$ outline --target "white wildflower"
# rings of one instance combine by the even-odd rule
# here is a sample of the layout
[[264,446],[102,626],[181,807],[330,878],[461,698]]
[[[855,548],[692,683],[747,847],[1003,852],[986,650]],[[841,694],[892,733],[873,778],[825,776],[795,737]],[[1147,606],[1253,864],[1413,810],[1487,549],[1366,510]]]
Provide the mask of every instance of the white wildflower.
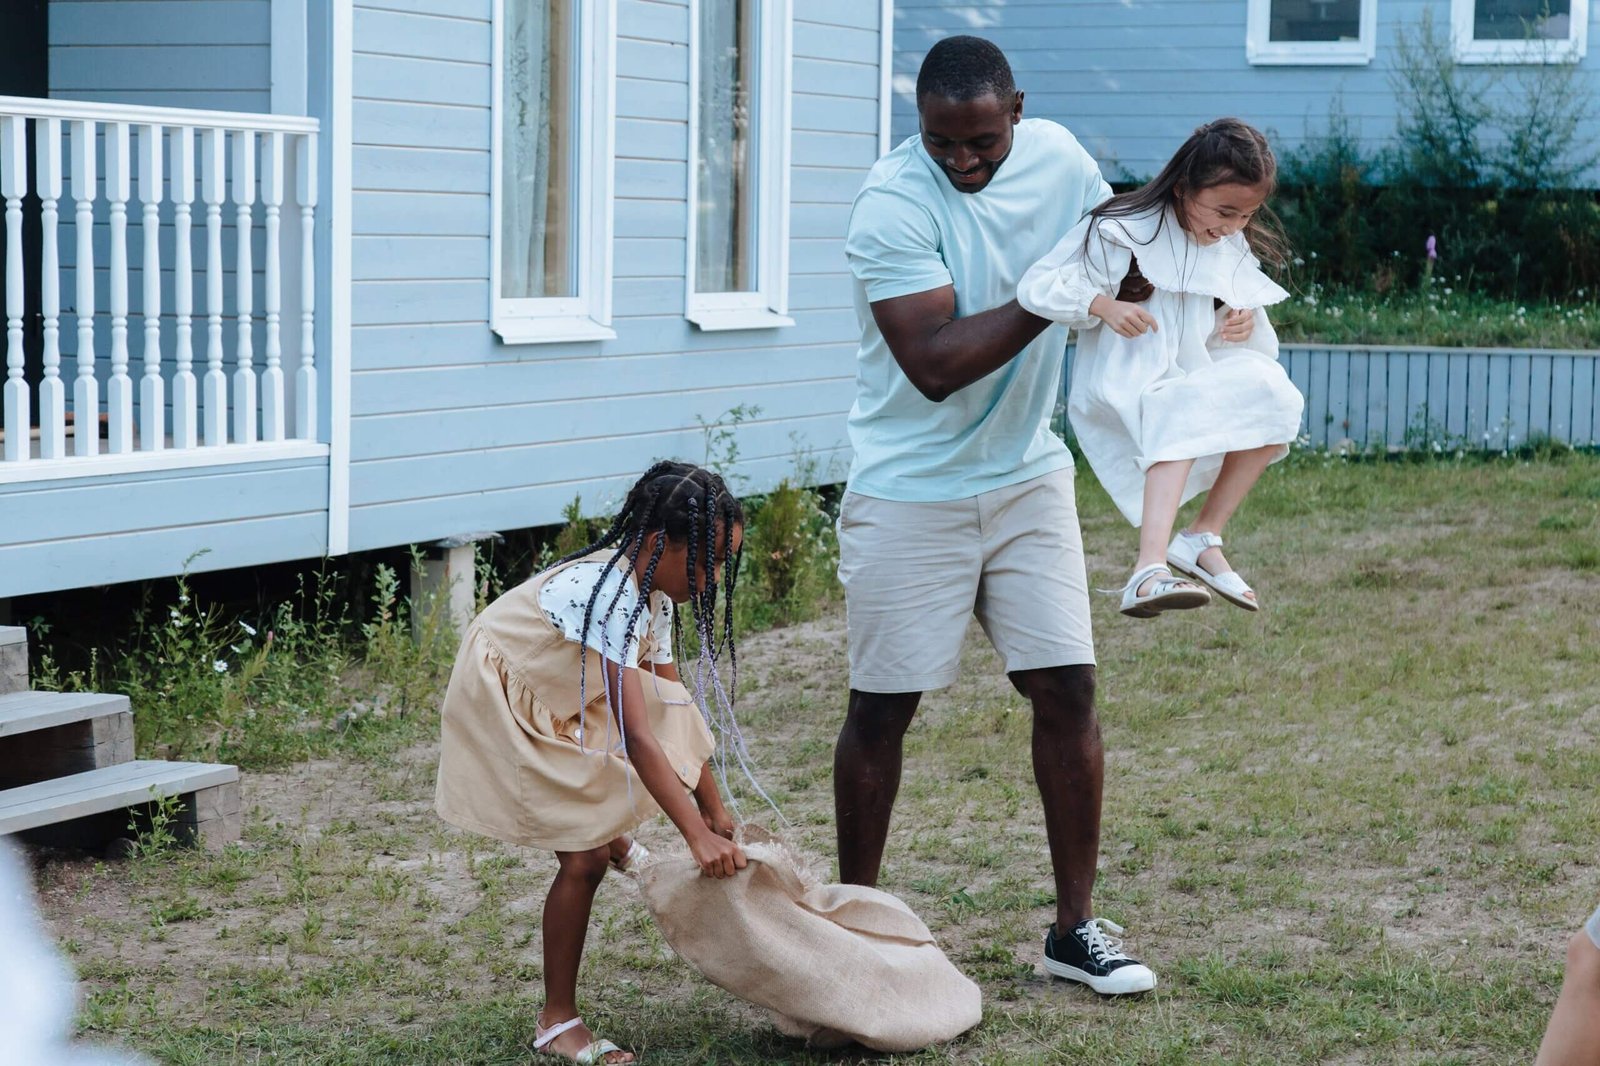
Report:
[[219,674],[227,672],[228,666],[225,660],[218,659],[213,662],[213,670]]
[[256,635],[257,630],[248,624],[241,621],[240,626],[242,630],[252,637]]

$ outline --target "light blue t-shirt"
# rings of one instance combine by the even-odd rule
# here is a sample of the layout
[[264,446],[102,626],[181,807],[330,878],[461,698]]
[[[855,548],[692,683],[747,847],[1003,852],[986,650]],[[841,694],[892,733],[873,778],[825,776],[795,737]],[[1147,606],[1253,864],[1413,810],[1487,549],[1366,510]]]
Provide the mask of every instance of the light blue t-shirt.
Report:
[[848,488],[856,493],[889,500],[923,502],[963,499],[1071,466],[1070,454],[1048,425],[1059,396],[1067,330],[1053,324],[1005,366],[936,404],[923,396],[900,369],[873,319],[869,303],[954,285],[958,318],[991,309],[1011,301],[1023,272],[1051,249],[1082,215],[1112,194],[1094,161],[1066,128],[1048,120],[1028,119],[1015,126],[1013,150],[986,187],[974,194],[956,190],[914,136],[877,161],[853,204],[846,243],[862,337],[858,357],[857,396],[848,420],[854,455]]

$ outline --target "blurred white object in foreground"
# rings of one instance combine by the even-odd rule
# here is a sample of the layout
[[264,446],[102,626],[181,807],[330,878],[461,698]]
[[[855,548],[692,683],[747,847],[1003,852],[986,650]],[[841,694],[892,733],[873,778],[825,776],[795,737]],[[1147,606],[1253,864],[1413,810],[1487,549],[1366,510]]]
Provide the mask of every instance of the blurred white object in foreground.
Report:
[[0,1066],[140,1066],[145,1060],[91,1048],[75,1047],[70,1043],[75,997],[73,973],[63,958],[56,952],[39,920],[26,866],[8,840],[0,837],[0,1035]]

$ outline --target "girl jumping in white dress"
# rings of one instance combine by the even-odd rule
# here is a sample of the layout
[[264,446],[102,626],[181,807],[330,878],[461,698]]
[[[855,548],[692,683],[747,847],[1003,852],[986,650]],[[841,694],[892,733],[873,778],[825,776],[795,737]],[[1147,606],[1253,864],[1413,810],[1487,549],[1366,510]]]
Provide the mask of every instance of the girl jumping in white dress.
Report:
[[[1281,263],[1285,248],[1263,207],[1276,186],[1276,163],[1263,134],[1241,121],[1226,117],[1198,128],[1156,178],[1138,190],[1112,197],[1093,210],[1051,252],[1027,271],[1017,289],[1023,308],[1078,330],[1067,413],[1083,453],[1119,509],[1140,531],[1139,558],[1122,594],[1121,613],[1138,618],[1208,604],[1211,591],[1245,610],[1259,610],[1258,596],[1222,555],[1221,531],[1267,466],[1285,455],[1299,430],[1304,400],[1276,360],[1279,341],[1263,309],[1289,294],[1262,273],[1255,251]],[[1146,305],[1119,301],[1114,296],[1132,266],[1156,288]],[[1207,497],[1190,527],[1171,535],[1178,508],[1203,491]],[[1253,317],[1248,340],[1225,340],[1224,330],[1233,335]]]

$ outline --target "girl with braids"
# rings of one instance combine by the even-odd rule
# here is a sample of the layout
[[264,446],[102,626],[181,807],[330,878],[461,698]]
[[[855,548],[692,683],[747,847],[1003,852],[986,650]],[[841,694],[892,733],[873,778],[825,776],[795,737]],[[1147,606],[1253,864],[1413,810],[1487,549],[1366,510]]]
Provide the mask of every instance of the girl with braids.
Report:
[[[1224,118],[1200,126],[1152,182],[1101,203],[1022,278],[1016,295],[1022,308],[1079,330],[1067,412],[1084,455],[1125,517],[1140,530],[1139,557],[1122,593],[1121,613],[1141,618],[1209,603],[1207,588],[1241,609],[1259,610],[1258,596],[1221,554],[1223,528],[1268,465],[1284,456],[1299,430],[1304,400],[1277,361],[1278,339],[1263,309],[1289,295],[1261,271],[1258,254],[1281,267],[1286,249],[1266,203],[1275,187],[1276,164],[1263,134],[1238,119]],[[1146,306],[1117,300],[1118,288],[1134,263],[1156,290]],[[1207,498],[1189,528],[1171,535],[1179,506],[1204,491]],[[1247,340],[1228,340],[1241,318],[1255,320]]]
[[[687,464],[663,461],[650,468],[629,491],[621,510],[602,538],[501,596],[468,626],[444,701],[436,810],[449,822],[499,839],[555,852],[559,867],[543,910],[545,1004],[536,1021],[535,1050],[585,1063],[628,1063],[634,1056],[590,1032],[577,1015],[576,982],[592,901],[608,867],[630,872],[647,854],[627,834],[659,809],[672,819],[706,876],[727,877],[747,865],[708,763],[716,747],[698,701],[680,680],[675,660],[677,604],[689,602],[700,645],[694,680],[715,714],[730,711],[735,657],[731,632],[732,597],[743,535],[743,509],[717,474]],[[726,650],[729,670],[726,688],[718,660]],[[718,618],[718,584],[725,586],[724,609]]]

